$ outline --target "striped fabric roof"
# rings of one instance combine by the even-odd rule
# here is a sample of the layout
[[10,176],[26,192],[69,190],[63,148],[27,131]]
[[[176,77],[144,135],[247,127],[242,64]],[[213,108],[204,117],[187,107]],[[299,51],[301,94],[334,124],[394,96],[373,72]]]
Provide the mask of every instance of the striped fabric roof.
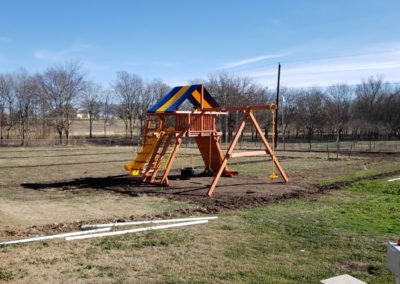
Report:
[[[201,91],[202,85],[191,85],[189,86],[179,86],[174,88],[164,97],[157,103],[151,107],[148,111],[148,113],[172,113],[177,110],[182,103],[187,99],[192,103],[195,108],[201,108]],[[219,107],[219,105],[204,87],[203,108]]]

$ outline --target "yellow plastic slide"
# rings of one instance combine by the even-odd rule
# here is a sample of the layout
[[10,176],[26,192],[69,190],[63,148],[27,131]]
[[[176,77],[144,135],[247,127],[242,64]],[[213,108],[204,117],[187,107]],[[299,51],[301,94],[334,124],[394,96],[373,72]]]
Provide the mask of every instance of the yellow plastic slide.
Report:
[[140,175],[146,164],[150,158],[156,146],[157,142],[159,138],[159,135],[155,135],[152,137],[147,138],[145,144],[143,144],[135,159],[131,162],[125,165],[125,170],[130,171],[130,176],[135,176]]

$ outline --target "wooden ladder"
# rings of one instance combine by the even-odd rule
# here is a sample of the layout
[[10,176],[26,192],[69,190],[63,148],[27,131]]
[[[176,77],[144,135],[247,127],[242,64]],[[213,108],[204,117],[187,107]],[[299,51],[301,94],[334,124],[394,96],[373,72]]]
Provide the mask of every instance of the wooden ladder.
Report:
[[143,182],[155,183],[159,169],[163,160],[167,156],[169,146],[170,146],[172,138],[174,137],[174,132],[165,131],[161,131],[160,134],[161,137],[159,139],[151,157],[148,163],[145,171],[143,174]]

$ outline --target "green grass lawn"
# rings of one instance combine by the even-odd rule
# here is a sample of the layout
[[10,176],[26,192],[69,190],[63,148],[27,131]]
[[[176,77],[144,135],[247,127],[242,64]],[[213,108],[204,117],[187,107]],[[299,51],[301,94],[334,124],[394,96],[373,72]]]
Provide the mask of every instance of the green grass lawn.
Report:
[[233,279],[247,282],[296,283],[316,283],[320,280],[344,273],[349,273],[369,283],[389,283],[394,280],[387,270],[385,264],[386,242],[400,238],[400,228],[399,224],[400,216],[400,183],[388,183],[384,180],[358,182],[342,191],[338,191],[322,197],[287,201],[281,204],[247,211],[240,214],[240,219],[233,223],[232,230],[239,230],[247,235],[246,241],[242,245],[232,244],[231,248],[236,248],[238,261],[254,262],[251,271],[237,271],[229,276]]

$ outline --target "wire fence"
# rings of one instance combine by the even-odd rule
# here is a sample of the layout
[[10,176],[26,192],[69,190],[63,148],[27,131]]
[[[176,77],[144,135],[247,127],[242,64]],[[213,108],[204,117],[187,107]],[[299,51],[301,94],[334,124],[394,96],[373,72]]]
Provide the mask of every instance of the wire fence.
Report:
[[[337,144],[335,140],[329,140],[321,141],[317,140],[309,142],[301,139],[286,140],[283,144],[280,138],[275,151],[299,151],[304,152],[308,151],[315,152],[361,152],[396,153],[400,152],[400,140],[369,140],[347,141],[341,141]],[[85,137],[71,137],[68,142],[68,146],[134,146],[137,150],[140,146],[140,139],[136,135],[132,138],[123,136],[115,136],[111,137],[95,137],[91,138]],[[4,139],[0,142],[0,146],[5,147],[34,147],[57,146],[64,145],[67,143],[60,144],[60,140],[55,137],[53,138],[47,138],[39,139],[35,138],[27,139],[22,146],[21,139]],[[249,137],[240,138],[237,149],[259,149],[264,148],[260,139],[249,139]],[[190,148],[197,147],[194,139],[190,138],[187,143]],[[227,148],[231,141],[221,141],[222,148]],[[267,140],[271,142],[271,137]]]

